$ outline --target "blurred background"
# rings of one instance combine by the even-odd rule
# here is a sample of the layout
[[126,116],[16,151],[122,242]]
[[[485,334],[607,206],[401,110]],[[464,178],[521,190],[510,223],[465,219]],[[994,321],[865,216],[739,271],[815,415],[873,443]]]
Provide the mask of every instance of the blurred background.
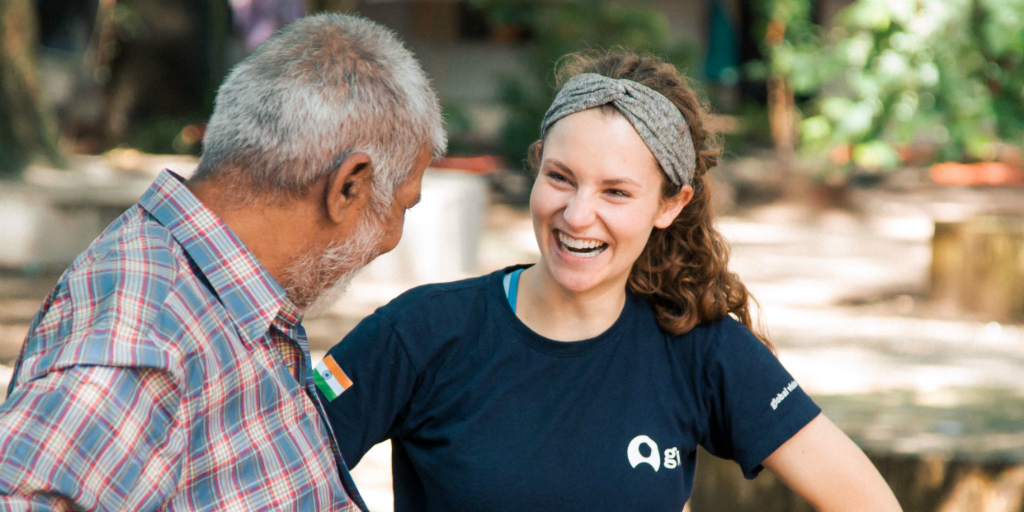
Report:
[[[394,29],[416,54],[440,95],[451,142],[449,157],[434,162],[424,181],[423,202],[407,217],[406,234],[398,249],[370,264],[330,313],[306,320],[315,360],[373,309],[413,285],[467,277],[538,258],[526,203],[532,178],[522,162],[554,93],[552,68],[559,57],[575,50],[619,46],[659,54],[693,78],[714,111],[711,123],[722,138],[726,156],[714,173],[719,226],[733,244],[732,265],[755,294],[781,360],[831,417],[868,452],[908,511],[1024,511],[1024,0],[653,0],[645,2],[578,0],[0,0],[0,387],[6,384],[34,311],[72,259],[135,200],[163,167],[187,176],[194,170],[217,87],[229,69],[278,28],[305,14],[322,11],[358,13]],[[690,507],[693,512],[811,510],[768,474],[746,483],[735,465],[703,454]],[[370,452],[354,473],[373,510],[391,510],[389,446],[385,443]]]

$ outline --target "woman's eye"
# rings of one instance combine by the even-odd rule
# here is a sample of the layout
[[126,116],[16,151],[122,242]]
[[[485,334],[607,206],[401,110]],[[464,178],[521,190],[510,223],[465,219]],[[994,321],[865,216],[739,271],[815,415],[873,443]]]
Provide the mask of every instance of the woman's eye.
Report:
[[548,177],[553,180],[561,182],[568,182],[569,180],[563,175],[559,173],[555,172],[549,172]]
[[618,189],[613,189],[606,191],[613,196],[627,198],[632,197],[628,192]]

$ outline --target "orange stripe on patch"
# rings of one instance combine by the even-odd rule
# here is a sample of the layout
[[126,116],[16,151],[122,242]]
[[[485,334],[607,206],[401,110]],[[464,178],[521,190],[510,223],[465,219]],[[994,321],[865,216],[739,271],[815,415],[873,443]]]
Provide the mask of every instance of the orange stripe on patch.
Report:
[[323,360],[324,363],[341,386],[346,390],[353,384],[351,380],[335,361],[331,355],[327,355]]

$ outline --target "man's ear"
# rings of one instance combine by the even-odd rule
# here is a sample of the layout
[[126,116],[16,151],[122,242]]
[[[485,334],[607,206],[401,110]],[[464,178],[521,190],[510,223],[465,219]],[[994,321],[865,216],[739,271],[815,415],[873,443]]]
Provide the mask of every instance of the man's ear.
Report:
[[693,188],[688,185],[683,187],[676,195],[663,201],[658,216],[656,217],[654,225],[660,229],[664,229],[671,225],[684,207],[692,200],[694,192]]
[[356,152],[345,158],[337,168],[328,176],[325,201],[328,215],[332,222],[340,223],[348,211],[355,207],[366,204],[370,198],[373,167],[370,156],[361,152]]

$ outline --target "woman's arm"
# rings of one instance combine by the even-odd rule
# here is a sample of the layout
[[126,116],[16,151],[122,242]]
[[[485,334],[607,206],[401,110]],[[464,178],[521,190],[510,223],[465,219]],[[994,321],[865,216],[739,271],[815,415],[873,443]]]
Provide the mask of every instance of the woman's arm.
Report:
[[820,414],[780,447],[762,463],[785,484],[804,498],[816,509],[823,512],[846,511],[901,511],[900,506],[891,490],[874,466],[860,448],[824,415]]
[[333,399],[318,390],[338,446],[349,468],[354,468],[372,446],[399,433],[403,428],[401,414],[410,399],[417,374],[393,324],[384,314],[378,311],[360,322],[344,339],[329,350],[328,354],[351,382],[350,386]]

